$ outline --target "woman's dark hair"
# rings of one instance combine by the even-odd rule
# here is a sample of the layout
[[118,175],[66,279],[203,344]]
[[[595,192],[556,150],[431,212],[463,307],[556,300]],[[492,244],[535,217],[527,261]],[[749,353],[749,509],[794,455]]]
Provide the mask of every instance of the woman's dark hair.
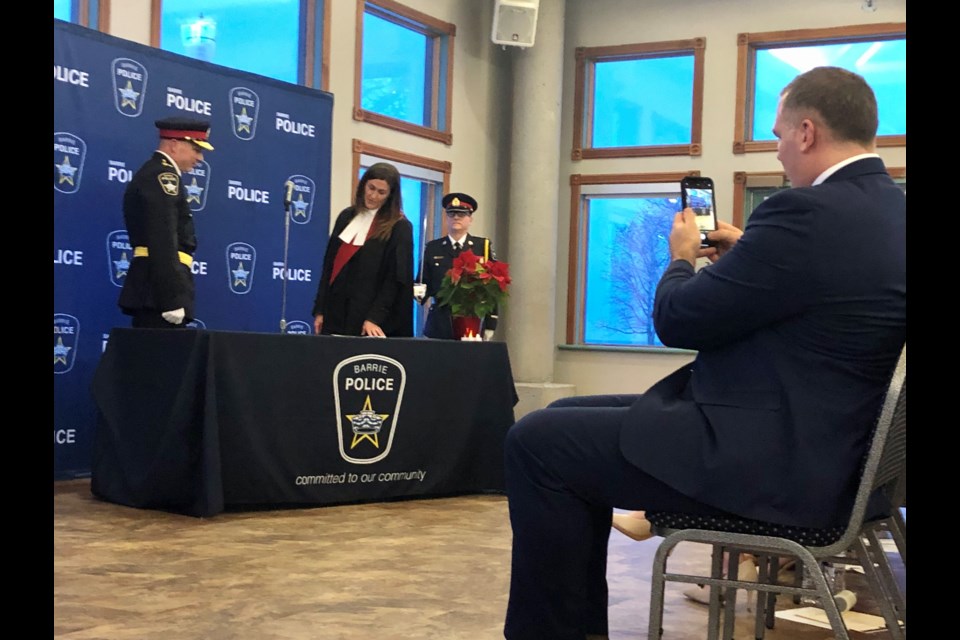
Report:
[[390,192],[378,211],[374,220],[375,228],[373,237],[386,241],[390,236],[393,226],[404,217],[402,210],[402,202],[399,171],[393,165],[383,162],[378,162],[369,167],[363,175],[358,184],[354,204],[355,210],[359,211],[365,208],[364,197],[365,189],[368,182],[375,179],[384,180],[388,185]]

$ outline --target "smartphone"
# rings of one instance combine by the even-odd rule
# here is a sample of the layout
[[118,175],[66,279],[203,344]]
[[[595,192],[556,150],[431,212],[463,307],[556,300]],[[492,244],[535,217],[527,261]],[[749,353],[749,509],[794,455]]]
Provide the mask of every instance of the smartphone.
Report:
[[707,239],[707,233],[717,229],[717,219],[715,205],[715,197],[714,184],[711,178],[686,176],[681,181],[682,208],[690,207],[695,213],[697,225],[700,231],[701,247],[714,246],[714,242]]

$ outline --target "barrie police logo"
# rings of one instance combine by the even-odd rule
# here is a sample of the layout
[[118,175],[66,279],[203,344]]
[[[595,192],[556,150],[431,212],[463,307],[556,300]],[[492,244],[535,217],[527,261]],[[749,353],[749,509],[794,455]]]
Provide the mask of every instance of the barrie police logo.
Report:
[[366,354],[348,358],[340,362],[334,371],[333,378],[340,455],[346,461],[358,464],[370,464],[385,458],[389,453],[395,436],[405,387],[406,373],[402,363],[382,355]]
[[208,162],[201,160],[192,170],[184,174],[181,183],[186,196],[186,200],[191,210],[195,212],[200,211],[205,207],[211,170]]
[[54,186],[55,190],[68,194],[76,193],[79,189],[86,153],[86,144],[80,137],[68,132],[55,132],[53,138],[54,164]]
[[255,136],[260,104],[258,95],[253,91],[244,87],[233,87],[229,93],[229,101],[231,108],[233,125],[232,130],[236,137],[242,140],[251,140]]
[[285,325],[284,332],[285,334],[308,335],[312,335],[313,331],[313,326],[305,321],[296,320],[290,322]]
[[127,58],[117,58],[112,61],[112,71],[114,103],[117,110],[122,114],[129,117],[136,117],[141,116],[147,84],[147,72],[146,67],[134,60]]
[[236,294],[247,294],[252,287],[256,258],[256,250],[252,245],[242,242],[236,242],[228,245],[226,252],[228,283],[230,290]]
[[189,322],[184,325],[189,328],[201,330],[205,330],[206,326],[204,322],[198,318],[194,318]]
[[294,187],[291,204],[292,208],[291,218],[293,222],[300,224],[305,224],[309,222],[311,217],[315,191],[315,182],[310,178],[303,175],[292,175],[287,180],[293,183]]
[[126,276],[129,270],[133,257],[133,250],[129,241],[129,236],[126,230],[117,230],[110,232],[107,236],[106,241],[108,264],[111,282],[118,287],[122,287]]
[[78,319],[70,314],[55,313],[53,319],[54,343],[53,358],[54,374],[64,374],[71,370],[75,361],[80,328]]

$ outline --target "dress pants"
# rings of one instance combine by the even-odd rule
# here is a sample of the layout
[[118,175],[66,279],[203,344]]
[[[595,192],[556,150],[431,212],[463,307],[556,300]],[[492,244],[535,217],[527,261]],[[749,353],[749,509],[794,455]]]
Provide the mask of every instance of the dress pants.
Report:
[[583,640],[587,634],[608,634],[606,569],[607,549],[612,520],[612,508],[685,512],[690,514],[719,515],[725,513],[687,497],[629,463],[620,453],[619,438],[626,411],[636,396],[589,396],[565,399],[527,415],[512,426],[505,440],[505,475],[513,537],[511,580],[504,635],[509,640]]

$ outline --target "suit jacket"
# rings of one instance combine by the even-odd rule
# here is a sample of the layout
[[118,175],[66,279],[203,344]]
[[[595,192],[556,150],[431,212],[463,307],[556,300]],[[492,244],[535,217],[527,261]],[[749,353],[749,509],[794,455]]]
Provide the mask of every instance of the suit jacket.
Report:
[[[422,271],[418,276],[418,281],[427,285],[427,290],[424,300],[434,298],[424,325],[424,335],[431,338],[454,339],[450,309],[438,305],[435,297],[439,290],[444,276],[452,266],[455,252],[448,236],[429,241],[424,248]],[[483,257],[485,244],[489,239],[468,234],[461,240],[462,250],[470,250],[476,255]],[[499,315],[495,312],[483,319],[483,329],[496,330]],[[489,259],[497,259],[491,243],[489,247]]]
[[360,336],[364,320],[369,320],[380,326],[388,337],[413,337],[413,302],[411,296],[413,276],[412,224],[405,218],[396,223],[386,241],[370,237],[346,263],[334,281],[330,281],[335,256],[342,242],[338,237],[356,213],[351,206],[339,214],[327,244],[320,281],[313,308],[313,315],[324,314],[322,333]]
[[143,310],[168,311],[184,307],[186,323],[194,316],[195,285],[191,268],[180,261],[178,251],[193,256],[197,245],[192,214],[183,191],[177,169],[164,154],[156,153],[137,171],[126,188],[123,199],[123,215],[131,246],[148,247],[148,257],[133,257],[117,303],[125,314],[132,315]]
[[889,380],[906,337],[906,293],[905,196],[889,177],[880,158],[865,158],[842,168],[820,185],[778,192],[755,209],[737,245],[716,263],[695,273],[690,263],[675,260],[664,273],[656,293],[654,315],[656,331],[665,345],[699,350],[694,362],[657,383],[630,407],[621,435],[621,451],[630,462],[692,498],[744,517],[795,526],[824,527],[845,524],[852,508],[862,464]]

